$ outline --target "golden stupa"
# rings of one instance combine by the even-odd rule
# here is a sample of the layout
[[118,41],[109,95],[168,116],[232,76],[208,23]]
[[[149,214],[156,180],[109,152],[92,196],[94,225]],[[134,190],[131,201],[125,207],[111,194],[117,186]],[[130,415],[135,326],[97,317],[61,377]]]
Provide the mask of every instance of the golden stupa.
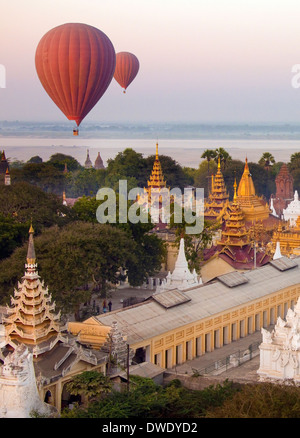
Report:
[[245,163],[244,171],[239,184],[237,194],[237,199],[245,217],[245,221],[262,221],[269,218],[271,211],[268,204],[261,198],[256,195],[254,185],[250,171],[248,165],[247,157]]

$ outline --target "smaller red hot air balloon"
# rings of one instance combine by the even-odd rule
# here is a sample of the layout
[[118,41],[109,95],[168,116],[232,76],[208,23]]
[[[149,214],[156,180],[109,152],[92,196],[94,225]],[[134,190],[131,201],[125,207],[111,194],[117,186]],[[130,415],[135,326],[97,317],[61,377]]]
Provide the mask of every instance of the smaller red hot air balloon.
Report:
[[114,76],[115,79],[124,90],[122,91],[125,93],[127,88],[135,78],[139,70],[139,62],[137,57],[133,54],[129,52],[120,52],[116,54],[116,66]]

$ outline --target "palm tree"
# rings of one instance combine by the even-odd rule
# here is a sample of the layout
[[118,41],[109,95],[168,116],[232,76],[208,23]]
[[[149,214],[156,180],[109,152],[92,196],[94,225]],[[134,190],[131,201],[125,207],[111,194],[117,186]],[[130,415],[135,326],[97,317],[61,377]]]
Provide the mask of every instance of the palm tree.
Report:
[[223,169],[225,170],[227,162],[231,160],[232,160],[232,158],[229,154],[225,149],[220,147],[221,148],[216,149],[216,155],[215,160],[217,163],[220,158],[220,162],[222,166],[223,163]]
[[211,160],[215,159],[216,155],[216,151],[214,150],[206,149],[201,156],[201,158],[206,159],[208,164],[208,169],[207,173],[209,177],[209,164]]
[[263,166],[268,172],[269,170],[271,165],[275,163],[275,160],[272,154],[268,152],[264,152],[262,156],[259,161],[259,165]]
[[300,167],[300,152],[295,152],[295,153],[291,155],[290,160],[290,164],[289,166],[290,170],[294,170]]

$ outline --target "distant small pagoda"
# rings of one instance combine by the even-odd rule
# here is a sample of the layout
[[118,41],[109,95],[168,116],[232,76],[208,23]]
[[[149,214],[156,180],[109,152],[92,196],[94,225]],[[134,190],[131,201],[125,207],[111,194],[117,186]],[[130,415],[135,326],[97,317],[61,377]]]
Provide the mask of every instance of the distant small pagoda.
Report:
[[5,155],[5,151],[3,150],[1,154],[0,169],[0,184],[9,185],[11,185],[11,180],[10,173],[9,164],[7,160]]
[[93,165],[89,155],[89,150],[87,150],[87,155],[84,166],[87,170],[88,169],[93,168]]
[[100,152],[98,152],[97,159],[96,157],[94,168],[98,170],[101,169],[105,169],[105,167],[103,163],[103,161],[100,155]]

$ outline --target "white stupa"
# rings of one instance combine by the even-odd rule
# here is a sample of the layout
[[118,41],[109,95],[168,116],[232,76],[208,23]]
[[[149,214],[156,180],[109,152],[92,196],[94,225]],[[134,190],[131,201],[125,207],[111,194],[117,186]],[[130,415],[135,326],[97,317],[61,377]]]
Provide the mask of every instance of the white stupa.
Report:
[[270,204],[271,214],[276,217],[278,217],[278,216],[274,207],[273,198],[270,199]]
[[298,194],[297,189],[294,193],[294,200],[290,202],[286,209],[283,209],[283,216],[284,220],[288,221],[289,219],[290,223],[290,226],[295,226],[298,216],[300,216],[300,203]]
[[276,244],[276,248],[273,258],[273,260],[275,260],[282,257],[280,246],[280,242],[278,241]]
[[172,274],[169,272],[167,276],[163,281],[161,285],[156,287],[156,293],[160,293],[166,290],[177,289],[181,291],[192,287],[199,286],[202,282],[201,276],[198,281],[198,276],[194,268],[192,274],[189,269],[188,264],[185,253],[184,244],[184,239],[181,237],[179,251],[177,259],[174,270]]

